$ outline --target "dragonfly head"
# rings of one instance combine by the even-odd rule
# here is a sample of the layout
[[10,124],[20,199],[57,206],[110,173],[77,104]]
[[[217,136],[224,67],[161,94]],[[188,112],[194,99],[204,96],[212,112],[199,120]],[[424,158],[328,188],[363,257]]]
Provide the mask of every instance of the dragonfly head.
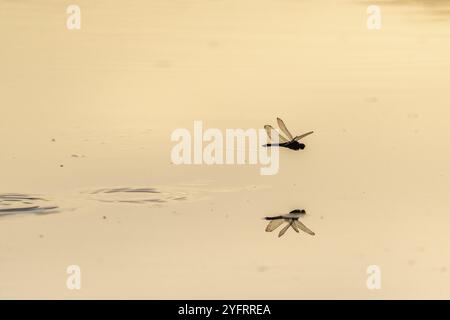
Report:
[[291,213],[306,214],[306,211],[303,209],[299,210],[301,209],[295,209],[297,210],[293,210]]
[[293,141],[295,142],[289,143],[289,146],[288,146],[290,149],[297,150],[301,149],[302,151],[305,147],[305,144],[297,142],[298,141]]

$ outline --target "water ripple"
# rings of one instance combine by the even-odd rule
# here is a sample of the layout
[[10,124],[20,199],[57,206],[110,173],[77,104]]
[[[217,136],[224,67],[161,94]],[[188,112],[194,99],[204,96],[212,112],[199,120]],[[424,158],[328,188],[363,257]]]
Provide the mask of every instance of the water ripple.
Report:
[[118,187],[114,188],[102,188],[87,192],[92,199],[100,202],[115,203],[140,204],[148,204],[158,206],[165,203],[173,201],[183,201],[189,199],[189,194],[179,190],[163,190],[155,188],[143,187]]
[[31,195],[16,193],[8,193],[4,194],[0,194],[0,217],[23,214],[44,214],[55,213],[59,211],[57,206],[48,205],[48,200],[40,197]]

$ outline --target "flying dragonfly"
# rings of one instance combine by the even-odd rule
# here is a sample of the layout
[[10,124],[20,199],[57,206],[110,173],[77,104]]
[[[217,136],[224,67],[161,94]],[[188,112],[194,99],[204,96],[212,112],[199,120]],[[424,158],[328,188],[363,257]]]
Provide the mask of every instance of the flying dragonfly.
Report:
[[[278,125],[282,132],[286,135],[288,139],[278,133],[279,139],[279,143],[269,143],[262,146],[267,147],[271,147],[275,146],[288,148],[294,150],[305,149],[305,144],[297,142],[301,139],[313,133],[313,131],[311,131],[301,135],[293,137],[287,128],[282,119],[277,118]],[[270,140],[272,140],[272,131],[276,130],[270,125],[265,125],[264,127]]]
[[301,230],[311,235],[315,235],[315,233],[308,228],[301,222],[298,220],[301,216],[306,214],[305,210],[296,209],[292,211],[288,214],[276,216],[268,217],[263,218],[270,221],[266,228],[265,232],[272,232],[284,223],[288,224],[279,232],[278,237],[280,237],[285,234],[285,233],[291,226],[298,234],[300,229]]

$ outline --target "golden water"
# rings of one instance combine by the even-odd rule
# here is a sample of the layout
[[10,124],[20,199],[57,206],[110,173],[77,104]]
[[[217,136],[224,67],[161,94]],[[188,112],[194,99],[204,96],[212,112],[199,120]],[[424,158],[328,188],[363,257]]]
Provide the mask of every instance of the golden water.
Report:
[[[273,299],[338,298],[450,298],[450,214],[450,10],[445,1],[381,1],[382,30],[370,31],[366,27],[368,1],[283,0],[97,1],[78,0],[82,17],[81,31],[66,29],[66,1],[0,1],[0,195],[16,194],[23,202],[2,201],[1,207],[40,208],[0,217],[0,298],[268,298]],[[273,124],[279,115],[296,134],[314,129],[303,152],[281,151],[280,172],[274,176],[259,176],[259,166],[173,166],[170,160],[170,133],[177,128],[192,128],[194,119],[211,128],[261,128],[265,124]],[[289,231],[282,239],[264,231],[264,216],[288,212],[296,207],[308,210],[304,223],[316,233],[314,237]],[[66,289],[67,265],[80,265],[82,272],[82,290]],[[379,265],[382,272],[382,290],[367,290],[367,266]]]

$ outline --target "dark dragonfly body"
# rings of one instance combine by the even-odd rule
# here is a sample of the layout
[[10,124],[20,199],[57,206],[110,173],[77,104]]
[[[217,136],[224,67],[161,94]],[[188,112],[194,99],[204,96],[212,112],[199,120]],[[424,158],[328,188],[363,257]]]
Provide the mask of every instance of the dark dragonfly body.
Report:
[[305,144],[299,142],[294,140],[295,141],[291,141],[282,143],[275,144],[271,143],[263,145],[263,147],[276,147],[274,146],[282,147],[294,150],[299,150],[299,149],[303,150],[305,148]]
[[306,214],[306,211],[304,210],[296,209],[292,211],[287,215],[282,215],[265,217],[264,219],[267,220],[271,220],[286,219],[288,216],[290,220],[291,219],[298,220],[298,219],[301,215]]
[[[293,137],[287,128],[282,119],[277,118],[278,125],[281,130],[287,137],[287,138],[278,133],[277,135],[278,137],[279,143],[269,143],[262,146],[265,147],[282,147],[287,148],[293,150],[302,150],[305,148],[305,144],[298,142],[301,139],[313,133],[313,131],[308,132],[299,136]],[[272,133],[277,133],[273,127],[269,125],[265,125],[264,127],[270,140],[272,140]]]

